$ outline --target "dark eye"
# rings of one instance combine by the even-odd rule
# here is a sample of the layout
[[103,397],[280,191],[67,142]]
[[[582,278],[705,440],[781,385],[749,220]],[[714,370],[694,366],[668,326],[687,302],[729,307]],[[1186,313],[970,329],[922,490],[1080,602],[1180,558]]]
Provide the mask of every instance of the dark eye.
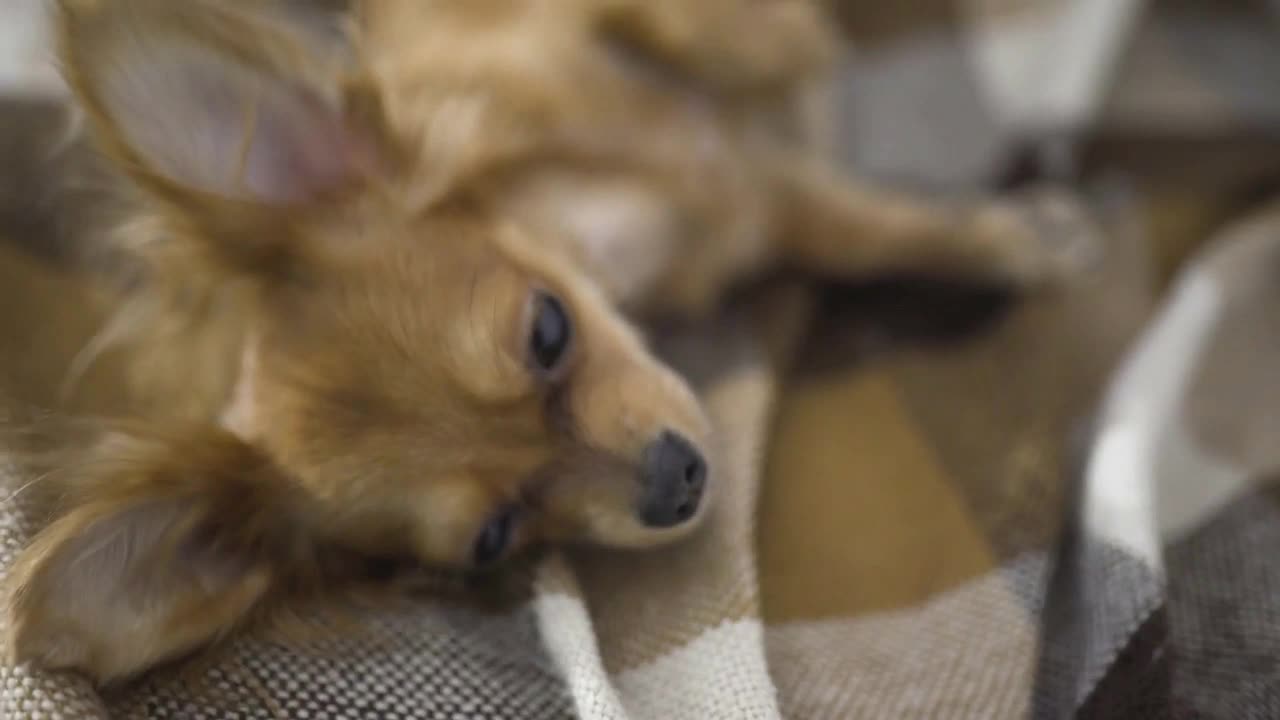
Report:
[[538,370],[545,373],[552,373],[558,368],[566,355],[572,339],[572,329],[570,321],[562,303],[554,296],[540,292],[534,299],[534,313],[530,341],[530,350],[532,361]]
[[503,556],[510,543],[516,519],[516,512],[512,509],[507,509],[494,516],[481,530],[475,541],[473,549],[473,564],[478,567],[484,567],[492,564]]

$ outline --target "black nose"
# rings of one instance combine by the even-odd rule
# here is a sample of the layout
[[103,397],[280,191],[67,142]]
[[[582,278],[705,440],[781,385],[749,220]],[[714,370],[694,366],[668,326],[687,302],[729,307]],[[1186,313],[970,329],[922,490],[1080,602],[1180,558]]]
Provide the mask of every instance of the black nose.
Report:
[[646,449],[642,469],[644,485],[640,505],[640,518],[646,526],[662,528],[672,527],[688,520],[695,514],[702,499],[706,482],[707,466],[702,456],[691,443],[676,433],[666,431]]

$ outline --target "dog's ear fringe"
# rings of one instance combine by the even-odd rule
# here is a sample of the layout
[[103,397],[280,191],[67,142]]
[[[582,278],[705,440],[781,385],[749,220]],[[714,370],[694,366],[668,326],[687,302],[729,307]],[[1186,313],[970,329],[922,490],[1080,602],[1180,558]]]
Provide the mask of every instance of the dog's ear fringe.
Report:
[[[18,556],[2,586],[9,633],[5,643],[10,657],[82,670],[107,683],[188,650],[213,644],[252,618],[275,593],[315,592],[333,561],[317,547],[321,540],[312,534],[307,497],[254,450],[215,428],[185,429],[109,421],[85,433],[89,443],[78,450],[37,447],[29,459],[55,467],[40,477],[37,493],[49,502],[42,512],[49,521]],[[101,616],[67,624],[66,613],[83,614],[78,608],[93,608]],[[117,634],[137,631],[146,637],[134,638]],[[79,564],[92,563],[89,577]]]
[[[8,619],[4,653],[14,660],[43,660],[20,644],[32,634],[14,618],[30,617],[34,603],[47,606],[49,568],[32,567],[34,563],[66,563],[65,546],[77,533],[99,533],[98,523],[127,515],[141,520],[177,503],[178,513],[140,552],[143,557],[124,563],[128,570],[111,591],[126,592],[129,583],[164,586],[163,575],[179,562],[198,563],[212,554],[232,552],[232,567],[240,567],[235,553],[248,553],[244,567],[266,567],[271,583],[239,615],[211,628],[193,647],[184,647],[140,668],[75,667],[107,685],[135,678],[138,672],[171,666],[189,679],[223,656],[230,642],[244,632],[299,652],[325,655],[339,642],[359,634],[364,642],[391,641],[369,618],[378,613],[410,611],[412,601],[424,591],[438,599],[475,600],[477,590],[462,574],[425,571],[409,562],[396,563],[392,582],[365,557],[329,540],[318,516],[310,515],[309,498],[251,448],[223,431],[202,426],[75,418],[30,411],[21,423],[13,414],[0,430],[0,443],[14,449],[19,478],[39,478],[39,482],[21,490],[42,497],[42,502],[23,497],[20,511],[40,507],[39,517],[28,518],[45,527],[19,556],[9,577],[0,584],[0,599]],[[57,524],[78,513],[85,518],[70,536]],[[37,648],[47,647],[47,637],[37,628]],[[188,545],[195,537],[203,546],[194,550]]]
[[[298,652],[324,655],[354,636],[367,645],[394,641],[375,616],[410,611],[421,598],[507,608],[514,599],[510,588],[500,588],[503,598],[494,598],[495,589],[463,573],[426,570],[407,560],[372,564],[370,559],[328,540],[317,517],[308,517],[307,498],[283,476],[275,474],[265,459],[233,437],[204,425],[74,417],[14,406],[0,422],[0,444],[18,469],[10,486],[0,490],[28,514],[28,520],[46,527],[84,508],[115,504],[123,513],[148,504],[159,509],[176,496],[207,493],[198,503],[212,503],[209,513],[244,523],[227,531],[259,560],[270,562],[272,584],[240,617],[212,629],[197,646],[161,659],[163,672],[174,671],[198,680],[202,668],[225,657],[230,643],[244,632]],[[173,566],[173,560],[204,557],[178,545],[195,532],[202,540],[217,541],[218,536],[199,533],[201,514],[179,518],[171,533],[157,536],[163,542],[133,566],[132,578],[151,577]],[[22,573],[13,573],[0,587],[4,610],[11,620],[31,598],[23,598]],[[9,657],[24,659],[13,635],[4,639]],[[111,674],[97,679],[109,683],[135,676]],[[221,467],[212,459],[225,454]],[[15,567],[30,561],[20,557]]]

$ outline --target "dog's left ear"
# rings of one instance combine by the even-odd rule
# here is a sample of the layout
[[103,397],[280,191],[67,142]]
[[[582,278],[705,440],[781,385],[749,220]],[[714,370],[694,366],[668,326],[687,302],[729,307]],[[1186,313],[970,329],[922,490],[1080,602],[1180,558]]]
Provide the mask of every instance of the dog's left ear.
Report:
[[[374,123],[350,106],[354,48],[337,34],[324,37],[299,23],[266,20],[250,4],[187,0],[60,0],[61,55],[66,77],[89,117],[89,125],[111,159],[142,188],[206,232],[224,235],[237,229],[219,226],[230,216],[260,214],[319,202],[368,176],[377,153]],[[215,238],[226,245],[237,238]]]
[[289,497],[288,487],[253,450],[227,434],[214,430],[181,440],[116,435],[96,449],[71,479],[72,508],[43,530],[15,562],[6,579],[6,645],[12,660],[32,662],[44,668],[77,670],[104,684],[123,679],[204,647],[247,621],[290,569],[290,554],[305,550],[305,538],[297,533],[298,499]]

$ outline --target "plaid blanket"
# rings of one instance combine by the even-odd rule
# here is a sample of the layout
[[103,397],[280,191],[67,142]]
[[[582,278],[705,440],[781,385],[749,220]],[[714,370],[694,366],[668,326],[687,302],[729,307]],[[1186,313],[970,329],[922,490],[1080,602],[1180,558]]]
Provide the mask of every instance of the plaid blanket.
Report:
[[[576,552],[551,556],[535,567],[525,597],[502,610],[430,599],[367,616],[355,631],[310,648],[248,634],[207,662],[102,693],[75,677],[0,664],[0,718],[31,720],[122,718],[365,718],[381,720],[440,718],[726,719],[741,718],[1280,717],[1280,620],[1277,504],[1269,481],[1277,452],[1270,439],[1280,401],[1265,374],[1280,354],[1280,335],[1269,312],[1273,268],[1280,264],[1280,209],[1223,233],[1163,296],[1157,258],[1175,243],[1138,200],[1100,209],[1100,257],[1067,285],[972,332],[974,298],[888,283],[825,298],[821,324],[785,374],[808,298],[788,293],[659,340],[664,354],[698,386],[714,418],[722,451],[716,508],[704,531],[685,544],[646,553]],[[1034,126],[1045,108],[1076,108],[1064,125],[1089,121],[1090,92],[1026,92],[1037,80],[1006,69],[1036,46],[1036,24],[1075,3],[1053,0],[903,4],[856,25],[871,36],[850,84],[849,156],[872,175],[961,188],[992,174],[1020,126]],[[64,310],[75,291],[55,270],[0,252],[0,309],[52,302],[44,316],[1,310],[0,361],[13,388],[38,389],[90,327]],[[3,493],[0,508],[0,573],[34,529],[21,493]],[[919,318],[971,331],[922,345]],[[1,485],[17,489],[33,479],[0,462]],[[41,345],[47,323],[64,330]],[[952,84],[957,66],[973,72]],[[96,387],[110,396],[108,375]]]

